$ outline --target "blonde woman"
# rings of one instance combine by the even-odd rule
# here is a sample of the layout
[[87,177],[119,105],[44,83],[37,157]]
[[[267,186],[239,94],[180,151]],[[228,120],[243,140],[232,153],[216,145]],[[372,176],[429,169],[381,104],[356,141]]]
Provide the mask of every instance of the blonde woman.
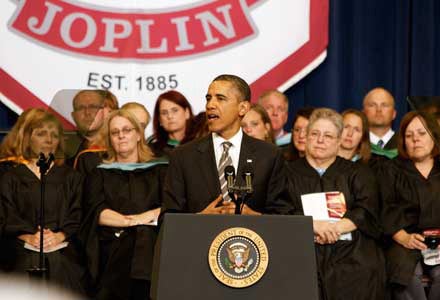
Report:
[[97,299],[149,299],[149,287],[151,276],[151,269],[156,233],[154,225],[160,213],[161,199],[161,184],[165,173],[164,162],[155,160],[150,149],[145,143],[143,128],[135,116],[125,108],[111,113],[107,122],[106,159],[86,178],[84,200],[88,214],[81,230],[81,238],[86,248],[89,269],[95,285],[96,292],[93,296]]

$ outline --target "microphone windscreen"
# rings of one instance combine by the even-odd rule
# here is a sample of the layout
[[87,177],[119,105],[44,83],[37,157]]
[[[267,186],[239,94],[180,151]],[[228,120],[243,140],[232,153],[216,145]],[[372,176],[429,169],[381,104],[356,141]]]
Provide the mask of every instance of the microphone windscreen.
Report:
[[229,165],[225,167],[225,176],[235,176],[235,170],[233,166],[231,165]]

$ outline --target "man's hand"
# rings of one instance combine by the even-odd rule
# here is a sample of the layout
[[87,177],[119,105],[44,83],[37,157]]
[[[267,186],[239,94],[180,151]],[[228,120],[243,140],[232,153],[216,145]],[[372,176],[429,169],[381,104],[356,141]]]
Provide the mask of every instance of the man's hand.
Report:
[[256,211],[252,209],[246,204],[243,205],[242,214],[245,215],[262,215],[261,213]]
[[222,195],[219,195],[216,199],[209,204],[205,209],[198,213],[201,214],[234,214],[235,212],[235,205],[232,201],[228,202],[223,201],[223,199]]

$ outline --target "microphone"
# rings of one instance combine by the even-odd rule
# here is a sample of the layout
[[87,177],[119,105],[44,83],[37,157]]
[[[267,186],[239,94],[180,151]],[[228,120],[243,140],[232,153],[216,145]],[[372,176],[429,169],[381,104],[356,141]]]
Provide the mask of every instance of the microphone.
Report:
[[38,160],[36,164],[38,167],[42,167],[44,166],[46,162],[46,158],[44,154],[44,153],[41,152],[39,155],[39,156]]
[[55,160],[55,157],[53,153],[49,153],[47,160],[47,163],[50,167],[51,163]]
[[45,155],[45,154],[41,152],[39,155],[39,159],[38,159],[37,163],[36,163],[40,170],[40,173],[44,175],[47,171],[49,168],[51,164],[55,159],[53,153],[49,153],[47,159]]
[[225,167],[225,177],[227,181],[227,183],[228,193],[233,194],[234,192],[233,187],[234,189],[235,174],[235,170],[233,166],[231,165],[229,165]]
[[245,188],[246,192],[250,194],[251,193],[253,192],[252,181],[254,173],[253,174],[252,161],[251,159],[248,159],[244,168],[244,170],[242,176],[244,177],[245,183]]

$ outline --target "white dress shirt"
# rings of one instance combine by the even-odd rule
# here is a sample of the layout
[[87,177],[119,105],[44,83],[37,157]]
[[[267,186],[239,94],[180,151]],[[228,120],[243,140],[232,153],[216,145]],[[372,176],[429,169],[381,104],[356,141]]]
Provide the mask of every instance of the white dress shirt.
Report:
[[222,137],[216,133],[212,133],[213,144],[216,162],[216,166],[218,167],[221,156],[223,152],[223,147],[222,143],[226,141],[230,142],[232,145],[229,149],[229,154],[232,160],[234,168],[235,168],[236,172],[237,172],[239,161],[240,152],[243,135],[242,129],[240,128],[238,132],[231,138],[228,140],[226,140]]
[[388,132],[382,137],[379,137],[372,132],[370,130],[369,136],[371,145],[372,144],[377,145],[380,139],[381,140],[385,143],[383,144],[386,145],[390,140],[393,136],[395,132],[390,128]]

